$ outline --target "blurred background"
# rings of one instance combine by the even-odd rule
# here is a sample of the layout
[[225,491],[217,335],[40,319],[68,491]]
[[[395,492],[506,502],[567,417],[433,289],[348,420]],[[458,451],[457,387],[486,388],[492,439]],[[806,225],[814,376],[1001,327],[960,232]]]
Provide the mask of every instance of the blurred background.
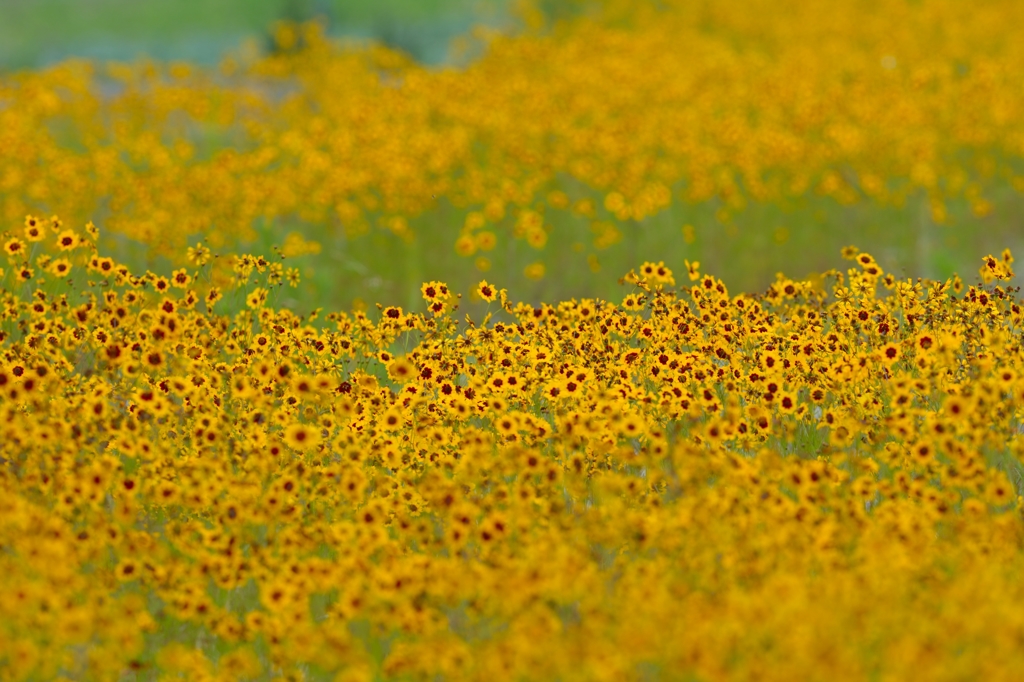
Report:
[[[847,244],[869,251],[893,276],[976,279],[982,255],[1024,249],[1024,141],[1016,124],[1024,104],[1015,76],[1024,65],[1010,1],[977,12],[930,0],[879,5],[879,14],[848,0],[829,10],[806,0],[792,4],[801,14],[771,12],[769,0],[656,0],[0,0],[0,89],[0,128],[10,136],[0,167],[0,214],[12,229],[28,214],[58,215],[77,227],[91,219],[102,228],[101,250],[137,271],[167,272],[183,264],[184,243],[162,250],[152,244],[173,232],[195,244],[210,223],[237,241],[218,246],[264,255],[283,243],[305,284],[276,303],[289,307],[420,306],[420,283],[443,278],[456,291],[468,291],[484,277],[531,303],[589,297],[622,298],[621,276],[645,261],[665,261],[684,285],[687,260],[722,278],[734,293],[764,291],[781,273],[801,279],[844,264],[838,253]],[[347,43],[329,54],[330,70],[277,49],[282,21],[298,26],[314,19],[327,35],[390,47],[349,59]],[[464,50],[475,26],[518,38]],[[238,52],[269,57],[263,66],[223,67]],[[257,96],[267,109],[253,105],[249,86],[277,82]],[[73,57],[92,60],[93,66],[55,66]],[[589,9],[603,5],[608,11],[594,19]]]
[[329,35],[374,40],[406,53],[423,64],[442,64],[448,59],[451,40],[478,25],[501,27],[510,23],[510,0],[0,0],[0,68],[7,70],[43,67],[73,56],[125,61],[144,56],[159,60],[181,60],[211,65],[245,40],[254,38],[269,42],[268,27],[277,20],[305,21],[317,18],[325,22]]

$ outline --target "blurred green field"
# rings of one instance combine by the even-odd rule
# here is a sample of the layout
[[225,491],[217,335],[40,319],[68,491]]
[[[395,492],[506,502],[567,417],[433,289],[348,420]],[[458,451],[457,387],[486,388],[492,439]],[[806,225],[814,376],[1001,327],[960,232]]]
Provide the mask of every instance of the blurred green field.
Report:
[[[830,198],[809,193],[786,203],[752,203],[722,220],[723,203],[717,200],[696,204],[676,200],[669,209],[642,221],[619,221],[602,209],[603,194],[567,177],[555,186],[574,202],[586,198],[598,207],[594,220],[565,211],[549,211],[546,218],[551,227],[546,247],[538,250],[511,236],[516,219],[509,215],[494,227],[495,249],[463,257],[453,247],[469,212],[442,199],[421,215],[410,216],[407,239],[381,228],[350,238],[338,226],[305,223],[296,216],[266,221],[256,227],[257,240],[237,243],[237,251],[270,255],[293,233],[320,244],[320,253],[291,257],[288,264],[299,266],[305,280],[299,289],[281,289],[274,303],[302,312],[321,307],[332,310],[376,304],[421,308],[420,285],[427,280],[445,281],[457,292],[469,292],[482,278],[508,290],[514,299],[535,303],[586,298],[620,299],[626,294],[618,279],[645,261],[662,261],[675,271],[677,284],[686,284],[685,261],[700,262],[700,271],[721,278],[732,292],[763,293],[779,273],[793,279],[813,277],[829,269],[849,267],[839,254],[846,245],[872,254],[881,266],[899,279],[918,278],[947,279],[958,273],[968,285],[977,281],[982,257],[1010,248],[1018,256],[1024,252],[1024,196],[1005,179],[993,178],[984,183],[984,194],[992,204],[989,215],[977,216],[966,199],[948,201],[946,222],[934,223],[924,191],[911,195],[903,206],[883,206],[868,200],[845,206]],[[107,232],[102,245],[112,256],[140,271],[148,269],[168,274],[176,264],[152,255],[147,245]],[[606,249],[595,249],[594,221],[614,225],[622,236]],[[526,276],[527,266],[543,264],[544,276],[538,279]],[[106,215],[95,216],[101,226]]]
[[[452,247],[467,213],[444,202],[410,221],[413,237],[407,240],[381,229],[349,239],[325,226],[282,220],[260,226],[257,240],[240,244],[238,251],[271,255],[292,232],[321,245],[321,253],[290,257],[286,264],[299,267],[304,279],[297,290],[283,286],[272,293],[271,303],[305,314],[317,308],[332,310],[390,305],[421,310],[420,284],[433,280],[445,281],[455,292],[469,293],[482,278],[509,292],[512,299],[534,303],[590,298],[619,301],[631,288],[620,285],[619,278],[646,261],[664,261],[674,272],[678,285],[689,285],[684,261],[699,261],[701,272],[719,276],[733,293],[763,293],[779,272],[792,279],[813,278],[824,271],[851,267],[839,254],[850,244],[873,255],[881,266],[900,280],[922,278],[945,280],[958,273],[967,284],[977,283],[982,257],[1009,248],[1019,256],[1024,250],[1024,233],[1018,218],[1024,215],[1024,197],[1007,185],[990,191],[994,209],[988,217],[976,217],[965,203],[950,203],[948,223],[939,226],[928,219],[922,197],[902,207],[883,207],[866,203],[845,207],[826,197],[804,198],[785,208],[772,204],[752,205],[723,225],[716,216],[719,207],[715,202],[693,205],[680,203],[646,221],[618,224],[623,240],[604,250],[594,250],[591,220],[566,213],[552,214],[552,228],[546,248],[535,250],[499,230],[496,248],[463,258]],[[162,258],[152,258],[146,246],[109,233],[103,237],[103,250],[140,271],[147,269],[169,274],[174,264]],[[526,276],[524,269],[535,262],[544,264],[545,276],[537,281]],[[464,303],[462,308],[476,314],[483,307]],[[480,256],[489,261],[489,268],[479,268]]]
[[319,17],[326,21],[330,33],[381,41],[429,64],[446,61],[449,41],[479,23],[497,24],[507,20],[507,0],[3,0],[0,4],[0,70],[38,67],[70,57],[128,60],[143,56],[164,60],[185,60],[210,64],[248,38],[266,36],[269,25],[279,19],[301,21]]
[[[465,213],[445,204],[410,222],[417,237],[408,242],[382,230],[348,241],[313,225],[283,224],[262,230],[260,241],[250,244],[251,251],[268,253],[292,229],[323,245],[321,254],[296,257],[307,277],[300,290],[281,291],[281,304],[302,312],[311,307],[346,308],[358,302],[422,308],[419,290],[422,281],[445,280],[455,291],[468,292],[481,278],[508,289],[513,298],[534,303],[586,298],[620,299],[628,292],[617,280],[644,261],[663,262],[675,271],[677,285],[688,284],[684,261],[699,261],[701,271],[722,278],[732,293],[763,293],[780,272],[793,279],[812,277],[832,268],[844,270],[850,265],[839,256],[843,247],[852,245],[875,256],[880,265],[899,279],[924,277],[944,280],[958,273],[968,285],[977,281],[982,256],[1008,249],[1024,254],[1024,231],[1016,217],[1024,215],[1024,198],[1008,186],[993,191],[994,212],[983,219],[973,215],[966,205],[951,205],[949,223],[938,226],[925,217],[920,200],[900,208],[869,205],[841,206],[831,199],[815,197],[783,208],[773,205],[753,205],[724,225],[716,220],[716,204],[679,205],[648,220],[620,225],[624,239],[606,250],[594,250],[590,219],[556,215],[547,246],[540,252],[500,233],[495,250],[464,258],[452,249]],[[536,282],[525,276],[524,268],[536,262],[544,263],[546,275]],[[475,262],[481,255],[490,262],[490,269],[480,270]]]

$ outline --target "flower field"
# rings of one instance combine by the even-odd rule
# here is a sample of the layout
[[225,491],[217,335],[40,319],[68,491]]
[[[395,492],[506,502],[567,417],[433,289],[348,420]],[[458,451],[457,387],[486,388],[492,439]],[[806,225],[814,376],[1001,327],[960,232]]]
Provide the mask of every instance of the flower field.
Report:
[[1023,8],[1013,3],[832,4],[743,2],[646,5],[610,2],[560,21],[524,5],[522,35],[468,38],[466,67],[428,70],[378,46],[340,46],[311,26],[278,25],[274,52],[242,51],[219,66],[75,63],[0,78],[0,388],[0,672],[2,680],[794,680],[1011,679],[1024,663],[1024,366],[1021,301],[1011,248],[1019,244],[1024,51],[1013,32]]
[[421,282],[438,279],[464,290],[496,270],[524,297],[543,300],[619,295],[613,281],[642,261],[684,251],[739,291],[763,290],[779,271],[802,278],[834,266],[834,254],[851,242],[873,250],[881,265],[901,278],[974,272],[976,256],[1024,246],[1017,218],[1023,214],[1024,96],[1016,75],[1024,71],[1024,43],[1012,28],[1024,22],[1024,5],[1014,2],[889,4],[872,12],[861,1],[768,3],[706,1],[647,11],[643,3],[609,2],[602,14],[547,26],[527,12],[539,29],[514,38],[483,34],[464,42],[467,56],[482,54],[462,68],[428,69],[380,46],[351,47],[326,40],[316,25],[277,27],[275,52],[263,55],[252,45],[212,69],[183,63],[108,64],[73,61],[0,79],[0,219],[17,226],[27,214],[55,214],[74,226],[92,220],[105,229],[108,252],[140,270],[183,263],[184,246],[206,237],[212,247],[264,253],[291,234],[289,255],[330,262],[330,268],[309,266],[306,294],[336,309],[378,302],[414,306]]

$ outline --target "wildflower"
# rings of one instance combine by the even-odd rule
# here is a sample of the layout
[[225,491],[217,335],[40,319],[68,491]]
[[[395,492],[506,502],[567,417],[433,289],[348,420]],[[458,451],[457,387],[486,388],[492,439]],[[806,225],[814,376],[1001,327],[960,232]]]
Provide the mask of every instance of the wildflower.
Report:
[[495,235],[493,232],[484,230],[476,235],[476,246],[479,250],[486,251],[492,250],[496,246],[497,240]]
[[885,364],[890,366],[899,360],[902,352],[900,346],[894,343],[887,343],[879,350],[879,354]]
[[61,251],[66,251],[74,249],[78,244],[78,235],[72,230],[68,229],[61,232],[56,236],[56,242],[57,248]]
[[422,284],[421,289],[421,294],[425,301],[429,303],[435,299],[440,295],[437,286],[432,282]]
[[629,294],[623,299],[622,306],[623,309],[633,312],[642,310],[644,307],[643,302],[645,298],[641,295]]
[[43,240],[45,236],[42,226],[39,221],[29,216],[26,220],[24,231],[26,240],[30,242],[38,242]]
[[201,267],[208,263],[212,255],[210,249],[203,244],[197,244],[196,246],[187,248],[186,257],[188,261],[197,267]]
[[252,309],[259,309],[266,303],[267,297],[269,292],[264,288],[260,287],[256,287],[250,292],[246,298],[246,306]]
[[118,563],[115,571],[115,575],[119,581],[126,582],[141,577],[138,564],[134,560],[128,559],[124,559]]
[[495,300],[496,296],[496,291],[492,286],[485,281],[481,281],[477,287],[476,292],[484,301],[491,302]]
[[457,239],[455,243],[455,250],[460,256],[469,257],[475,253],[477,249],[477,242],[471,234],[464,234]]
[[171,285],[180,289],[186,289],[192,280],[192,279],[187,270],[183,268],[174,271],[171,278]]
[[25,253],[25,243],[16,238],[11,238],[5,243],[4,250],[8,257],[20,256]]
[[286,445],[294,450],[303,451],[307,451],[317,448],[321,442],[320,435],[316,429],[306,424],[300,423],[292,423],[284,430],[283,439]]
[[532,281],[538,281],[544,278],[547,269],[543,263],[538,261],[525,266],[523,273],[526,278]]
[[412,380],[416,375],[417,371],[415,365],[405,358],[399,358],[388,364],[388,375],[395,381],[403,383]]
[[380,420],[382,427],[387,431],[394,432],[401,426],[403,422],[401,414],[397,408],[393,407],[385,411]]
[[979,271],[983,281],[987,283],[994,279],[999,280],[1010,280],[1013,276],[1013,272],[1009,265],[1013,262],[1012,256],[1007,249],[1002,260],[998,259],[991,255],[986,256],[983,260],[984,264]]
[[51,273],[59,277],[63,277],[70,273],[71,269],[71,262],[66,258],[58,258],[50,262],[47,270]]

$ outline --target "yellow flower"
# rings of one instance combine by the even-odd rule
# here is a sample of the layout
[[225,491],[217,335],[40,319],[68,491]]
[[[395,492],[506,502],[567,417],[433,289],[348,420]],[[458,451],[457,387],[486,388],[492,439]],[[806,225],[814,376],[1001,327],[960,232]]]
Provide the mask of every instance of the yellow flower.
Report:
[[197,267],[201,267],[209,262],[212,254],[208,247],[203,244],[198,244],[193,247],[188,247],[186,255],[189,262],[194,264]]
[[388,374],[393,380],[402,383],[410,381],[415,378],[417,371],[416,366],[406,358],[398,358],[388,363]]
[[895,343],[886,343],[878,352],[882,362],[888,366],[891,366],[901,358],[902,351],[899,345]]
[[268,292],[265,288],[257,287],[246,297],[246,303],[249,308],[254,309],[261,308],[266,303]]
[[464,234],[457,239],[455,243],[455,249],[458,254],[464,257],[472,256],[477,251],[477,242],[471,234]]
[[491,302],[496,299],[497,293],[493,286],[489,284],[485,279],[479,283],[476,289],[476,292],[484,301]]
[[75,248],[79,242],[79,236],[73,230],[69,229],[61,232],[56,236],[56,244],[58,249],[62,251],[67,251]]
[[423,298],[429,304],[439,300],[446,300],[449,295],[449,291],[447,285],[441,282],[435,281],[423,283],[420,290]]
[[403,424],[403,420],[401,412],[395,407],[392,407],[384,412],[380,419],[381,426],[387,431],[392,432],[397,431]]
[[182,268],[174,271],[172,274],[171,281],[172,286],[176,288],[183,289],[187,288],[193,279],[186,269]]
[[33,218],[30,220],[26,219],[26,225],[24,229],[25,238],[30,242],[37,242],[42,241],[45,237],[45,233],[41,224],[41,223]]
[[48,269],[49,272],[59,277],[65,276],[71,272],[71,262],[66,258],[57,258],[50,262]]
[[24,242],[16,238],[11,238],[5,243],[4,250],[9,258],[17,257],[21,257],[25,255],[26,250]]
[[212,308],[215,304],[223,298],[223,294],[219,287],[212,287],[205,296],[205,300],[208,308]]
[[538,261],[528,265],[524,269],[524,276],[531,281],[538,281],[544,278],[546,271],[545,265],[541,262]]
[[495,248],[497,241],[495,234],[490,231],[482,231],[476,235],[476,245],[479,250],[488,251]]
[[286,427],[283,436],[284,441],[287,446],[295,450],[302,451],[308,451],[317,448],[321,442],[321,436],[319,430],[314,426],[301,423],[292,423]]

